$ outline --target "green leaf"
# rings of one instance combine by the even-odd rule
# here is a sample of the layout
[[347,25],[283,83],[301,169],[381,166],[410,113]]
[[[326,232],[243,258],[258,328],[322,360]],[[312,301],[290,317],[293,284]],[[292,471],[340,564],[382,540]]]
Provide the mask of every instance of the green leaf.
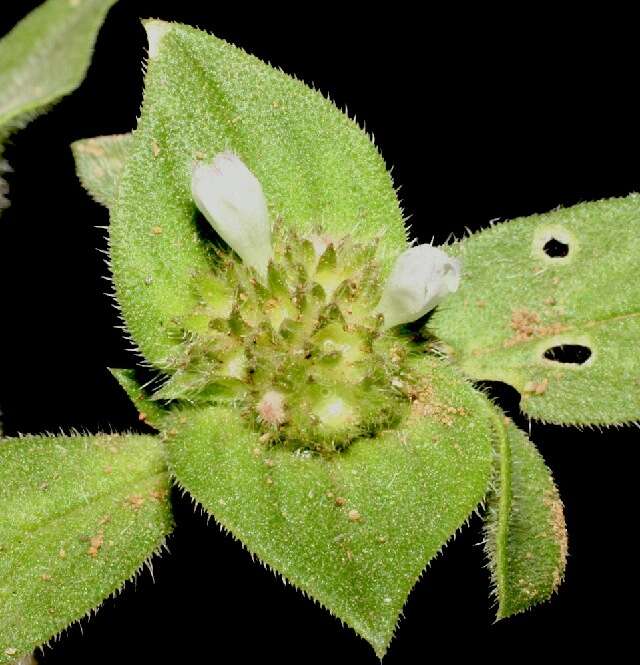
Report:
[[146,23],[150,44],[143,110],[125,168],[111,222],[112,262],[116,292],[129,332],[149,362],[160,363],[175,344],[165,329],[171,319],[192,311],[196,296],[186,287],[193,272],[209,267],[208,251],[196,227],[196,210],[190,191],[192,163],[197,159],[209,159],[225,149],[234,149],[262,183],[272,218],[308,231],[320,224],[337,236],[353,232],[359,239],[383,234],[381,261],[387,264],[406,245],[404,224],[392,183],[381,157],[365,133],[319,93],[219,39],[186,26],[152,21]]
[[485,544],[498,603],[497,620],[523,611],[551,596],[563,579],[567,554],[567,537],[562,503],[550,472],[534,445],[525,434],[505,416],[496,410],[494,417],[499,460],[499,474],[494,491],[490,493],[485,521]]
[[[504,381],[522,393],[521,408],[529,416],[551,422],[573,424],[615,424],[640,419],[640,357],[636,351],[640,336],[640,281],[636,278],[637,258],[640,253],[640,196],[635,195],[585,204],[498,225],[467,238],[456,247],[463,260],[463,275],[459,291],[447,299],[432,317],[428,328],[447,344],[452,360],[473,379]],[[549,256],[544,248],[553,250],[553,238],[557,246],[568,252],[565,256]]]
[[48,0],[32,12],[0,41],[0,137],[7,135],[9,131],[20,128],[59,99],[74,90],[82,81],[89,65],[96,35],[109,9],[117,0]]
[[175,419],[175,433],[168,436],[171,468],[178,482],[223,525],[263,561],[335,614],[371,643],[379,657],[385,653],[406,598],[426,566],[484,498],[492,468],[492,428],[485,400],[449,368],[425,359],[423,370],[433,390],[424,406],[426,415],[415,414],[398,429],[372,439],[359,439],[342,453],[326,456],[264,445],[247,425],[239,411],[222,407],[185,410]]
[[9,205],[7,197],[8,186],[2,175],[9,169],[2,158],[5,142],[12,132],[23,127],[62,97],[74,90],[83,80],[90,61],[96,35],[109,9],[118,0],[48,0],[17,24],[11,32],[0,40],[0,211]]
[[17,439],[0,440],[0,622],[0,663],[9,663],[11,654],[26,653],[52,638],[71,623],[81,618],[135,574],[149,557],[159,549],[172,526],[168,500],[168,480],[163,446],[155,436],[98,436],[50,437],[31,436]]
[[75,160],[77,173],[82,185],[97,202],[109,208],[115,203],[119,181],[131,143],[131,133],[118,135],[104,136],[76,141],[71,146]]
[[110,368],[109,370],[130,399],[139,412],[139,419],[161,431],[163,422],[168,414],[168,410],[164,408],[156,401],[149,399],[144,389],[136,379],[136,375],[135,370],[125,369],[116,369]]

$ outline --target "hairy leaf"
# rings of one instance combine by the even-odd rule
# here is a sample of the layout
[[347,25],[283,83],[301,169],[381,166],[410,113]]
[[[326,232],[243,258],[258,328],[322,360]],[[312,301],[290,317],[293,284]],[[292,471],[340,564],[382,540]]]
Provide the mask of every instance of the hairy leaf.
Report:
[[360,439],[342,453],[327,456],[263,445],[237,410],[219,407],[183,411],[175,420],[175,435],[169,435],[170,464],[178,482],[259,558],[336,615],[371,643],[379,657],[385,653],[405,600],[427,563],[436,555],[484,497],[490,477],[492,462],[492,431],[485,400],[447,367],[425,360],[424,375],[430,378],[432,391],[426,401],[401,428],[372,439]]
[[147,396],[144,389],[136,379],[136,375],[134,370],[126,369],[110,369],[111,373],[130,399],[138,411],[140,420],[149,424],[159,430],[161,430],[163,421],[168,414],[168,410],[159,405],[158,401],[151,400]]
[[497,618],[501,619],[525,610],[537,603],[547,600],[562,582],[567,556],[567,538],[562,504],[550,472],[534,445],[524,433],[514,425],[512,421],[496,410],[494,417],[499,465],[499,471],[494,490],[490,493],[485,521],[485,547],[488,554],[494,589],[498,602]]
[[101,603],[103,599],[123,585],[162,544],[172,525],[167,499],[168,481],[163,445],[154,436],[100,436],[50,437],[38,436],[0,440],[0,615],[0,663],[10,662],[12,654],[25,653],[47,641]]
[[2,157],[6,140],[13,131],[21,128],[65,95],[73,91],[82,82],[89,64],[96,34],[107,12],[117,0],[47,0],[18,24],[11,32],[0,40],[0,211],[9,205],[7,197],[8,186],[2,175],[9,169]]
[[609,424],[633,421],[640,419],[640,357],[636,351],[640,337],[640,282],[635,276],[640,248],[640,196],[635,195],[586,204],[497,225],[462,241],[456,249],[465,262],[459,291],[448,298],[430,320],[430,329],[447,344],[452,358],[471,378],[502,381],[515,387],[522,394],[521,407],[526,414],[545,421],[573,424]]
[[24,19],[7,35],[0,42],[0,136],[21,127],[60,98],[74,90],[83,79],[89,64],[97,32],[107,12],[116,0],[47,0]]
[[119,181],[131,142],[131,133],[92,138],[76,141],[71,146],[75,160],[77,173],[82,185],[97,202],[108,208],[112,206],[116,198]]
[[195,296],[185,286],[193,272],[208,267],[209,257],[197,226],[196,208],[190,192],[192,165],[196,159],[209,159],[227,148],[237,152],[262,183],[272,217],[305,230],[321,225],[335,234],[353,233],[361,238],[384,234],[382,260],[388,262],[397,251],[405,247],[405,229],[393,186],[380,155],[362,130],[320,94],[219,39],[186,26],[151,21],[146,24],[150,43],[143,110],[121,181],[118,200],[113,212],[111,227],[112,263],[117,296],[131,335],[149,361],[159,363],[176,342],[166,334],[167,322],[192,310]]

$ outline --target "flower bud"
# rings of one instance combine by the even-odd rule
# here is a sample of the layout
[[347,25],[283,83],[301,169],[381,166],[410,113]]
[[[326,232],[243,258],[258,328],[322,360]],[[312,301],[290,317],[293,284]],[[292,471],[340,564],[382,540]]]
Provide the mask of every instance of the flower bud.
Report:
[[240,257],[246,264],[254,268],[262,278],[266,277],[268,264],[272,256],[271,232],[266,201],[260,183],[238,156],[230,152],[224,152],[217,155],[210,164],[197,162],[194,166],[192,177],[192,196],[199,209],[220,236]]
[[448,294],[456,291],[459,285],[461,268],[461,263],[458,259],[450,257],[443,251],[428,244],[424,244],[409,248],[399,256],[386,283],[376,311],[384,316],[384,328],[386,329],[419,319],[441,302]]

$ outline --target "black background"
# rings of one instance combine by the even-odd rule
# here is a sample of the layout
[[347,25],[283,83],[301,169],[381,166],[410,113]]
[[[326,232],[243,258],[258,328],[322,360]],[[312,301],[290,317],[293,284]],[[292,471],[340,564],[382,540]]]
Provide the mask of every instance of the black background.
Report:
[[[10,178],[12,206],[0,219],[1,395],[5,432],[141,430],[134,410],[104,368],[133,366],[119,331],[115,311],[106,295],[103,233],[94,227],[107,224],[107,212],[87,198],[75,177],[69,143],[77,138],[126,131],[134,127],[140,103],[145,37],[138,18],[152,16],[201,26],[320,88],[372,130],[398,185],[415,235],[440,242],[498,218],[508,218],[637,190],[640,181],[639,154],[638,61],[630,17],[575,14],[568,19],[521,10],[518,14],[432,10],[425,15],[398,5],[348,16],[346,3],[286,10],[183,0],[176,2],[122,0],[111,12],[100,36],[90,73],[80,90],[16,136],[6,154],[16,172]],[[622,611],[627,594],[633,602],[637,589],[634,547],[638,458],[636,428],[583,431],[533,424],[531,434],[553,471],[566,505],[571,554],[565,584],[551,602],[523,615],[494,625],[477,517],[432,565],[409,598],[400,628],[384,663],[409,663],[468,656],[483,662],[505,656],[561,656],[582,647],[606,646],[610,657],[630,644],[633,616]],[[147,571],[89,620],[71,628],[43,660],[46,664],[265,661],[377,662],[368,646],[336,620],[251,560],[251,556],[182,498],[174,496],[178,527],[169,541],[170,554],[154,561],[155,583]],[[2,33],[38,2],[2,3]],[[517,417],[517,395],[508,388],[495,389],[505,409]]]

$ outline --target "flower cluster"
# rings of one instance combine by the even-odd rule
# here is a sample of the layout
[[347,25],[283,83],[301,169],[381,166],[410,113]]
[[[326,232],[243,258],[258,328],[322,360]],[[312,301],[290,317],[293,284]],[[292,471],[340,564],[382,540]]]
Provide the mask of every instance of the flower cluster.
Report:
[[[273,257],[270,222],[265,198],[259,182],[238,156],[229,151],[216,156],[211,164],[197,163],[193,169],[192,188],[193,198],[201,212],[230,247],[264,279],[266,275],[269,262]],[[440,249],[427,243],[409,248],[398,257],[385,287],[376,311],[384,317],[384,327],[389,328],[417,320],[437,306],[447,295],[456,291],[460,282],[461,265],[459,260],[450,257]]]

